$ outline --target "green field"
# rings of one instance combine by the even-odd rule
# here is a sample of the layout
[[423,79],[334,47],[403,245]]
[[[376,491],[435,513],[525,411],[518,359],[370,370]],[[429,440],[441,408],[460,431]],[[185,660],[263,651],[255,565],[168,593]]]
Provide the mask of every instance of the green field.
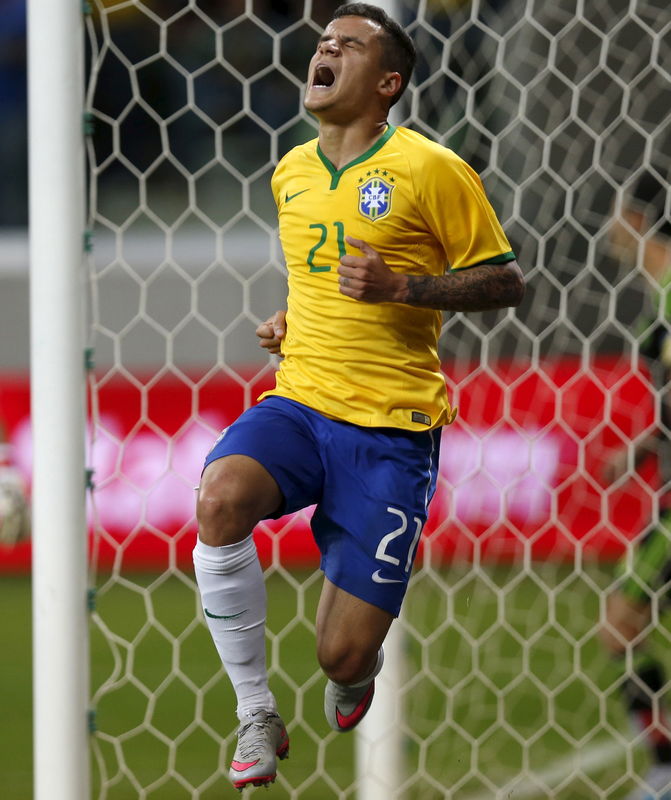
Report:
[[[518,566],[472,572],[470,565],[436,573],[419,569],[408,596],[406,685],[398,698],[405,715],[407,786],[399,796],[411,800],[461,799],[494,797],[493,787],[509,789],[505,797],[550,797],[566,800],[597,797],[622,798],[632,783],[625,778],[628,730],[616,689],[621,667],[607,660],[594,633],[601,590],[611,579],[605,571],[576,574],[549,564],[523,576]],[[94,797],[117,800],[238,797],[224,777],[234,742],[233,697],[198,612],[190,576],[167,574],[100,576],[91,629],[91,661],[96,727],[93,743]],[[269,576],[269,649],[273,687],[291,736],[291,758],[282,764],[277,783],[260,797],[314,800],[355,797],[353,737],[331,733],[321,713],[323,682],[316,664],[312,623],[320,586],[317,574],[276,572]],[[30,584],[28,578],[2,578],[4,617],[2,727],[8,733],[0,751],[3,799],[24,800],[31,797],[31,751]],[[578,771],[564,760],[602,747],[609,756]],[[644,756],[631,748],[634,766],[644,768]]]

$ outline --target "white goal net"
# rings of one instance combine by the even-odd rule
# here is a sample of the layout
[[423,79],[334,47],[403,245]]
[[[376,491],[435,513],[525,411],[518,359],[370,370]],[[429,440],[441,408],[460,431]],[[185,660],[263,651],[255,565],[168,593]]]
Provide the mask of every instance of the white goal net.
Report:
[[[314,615],[321,582],[305,514],[258,526],[256,539],[269,582],[268,648],[271,682],[292,740],[292,753],[267,796],[318,800],[374,797],[366,782],[370,758],[387,759],[396,784],[380,796],[411,800],[498,798],[623,798],[643,782],[651,762],[645,732],[631,730],[620,690],[637,657],[632,647],[619,661],[610,657],[597,636],[619,559],[658,518],[659,477],[634,471],[633,448],[659,420],[659,390],[639,352],[644,336],[636,321],[644,310],[660,315],[643,262],[648,233],[624,256],[614,243],[615,221],[643,171],[652,169],[663,183],[671,172],[671,12],[667,0],[397,0],[383,4],[414,36],[419,66],[395,119],[453,148],[479,172],[527,277],[527,297],[516,311],[446,315],[440,346],[447,385],[461,412],[458,422],[445,432],[439,487],[398,630],[402,638],[390,694],[380,691],[375,703],[393,706],[394,747],[355,752],[355,738],[331,733],[322,717],[323,680],[314,655]],[[189,556],[195,540],[194,491],[203,457],[216,436],[272,381],[273,365],[255,343],[254,328],[284,303],[285,280],[269,183],[275,163],[290,147],[315,135],[315,124],[301,107],[302,83],[316,39],[338,3],[325,0],[90,0],[85,4],[87,43],[86,127],[89,176],[90,380],[92,741],[95,797],[108,800],[234,797],[225,775],[234,747],[234,698],[202,619]],[[664,592],[651,597],[653,623],[640,639],[663,659],[670,640],[660,617]],[[605,461],[621,446],[631,450],[627,474],[610,486],[599,477]],[[653,698],[651,727],[663,725],[664,689]]]

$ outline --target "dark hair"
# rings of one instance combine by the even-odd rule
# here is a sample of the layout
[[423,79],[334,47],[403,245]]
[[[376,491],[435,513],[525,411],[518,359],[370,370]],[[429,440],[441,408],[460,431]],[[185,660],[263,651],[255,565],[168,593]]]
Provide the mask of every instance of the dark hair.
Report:
[[399,73],[401,77],[401,86],[399,90],[391,99],[390,106],[394,105],[400,98],[407,86],[416,62],[416,50],[411,38],[396,21],[389,17],[383,9],[366,3],[347,3],[338,7],[333,14],[333,20],[346,16],[357,16],[372,20],[380,25],[383,30],[382,45],[382,65],[384,69],[388,69]]
[[645,170],[638,179],[631,192],[631,198],[647,216],[650,223],[656,233],[671,237],[671,220],[665,214],[666,199],[669,193],[669,186],[667,182],[661,180],[651,171]]

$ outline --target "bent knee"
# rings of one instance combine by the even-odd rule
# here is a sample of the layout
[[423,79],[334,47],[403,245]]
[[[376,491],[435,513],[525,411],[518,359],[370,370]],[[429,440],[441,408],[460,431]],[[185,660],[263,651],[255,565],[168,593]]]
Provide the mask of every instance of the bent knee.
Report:
[[201,488],[198,495],[196,507],[196,515],[199,527],[225,524],[232,517],[234,503],[231,497],[218,492],[212,489]]
[[201,538],[209,544],[217,546],[233,543],[247,536],[258,521],[272,513],[281,504],[281,495],[273,480],[260,465],[250,469],[248,464],[243,463],[241,468],[236,457],[212,462],[204,472],[196,504],[196,514]]
[[339,644],[320,642],[317,651],[317,655],[320,666],[327,677],[334,682],[345,685],[351,685],[364,679],[373,671],[377,658],[377,650],[372,651],[366,648],[357,647],[351,643],[343,643]]

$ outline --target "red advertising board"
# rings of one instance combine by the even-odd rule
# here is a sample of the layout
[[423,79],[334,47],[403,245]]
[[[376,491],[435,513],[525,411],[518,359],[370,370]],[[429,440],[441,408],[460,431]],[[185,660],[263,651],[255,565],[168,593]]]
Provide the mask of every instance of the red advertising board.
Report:
[[[458,420],[443,431],[439,485],[419,553],[421,559],[429,548],[433,560],[467,559],[508,560],[529,556],[538,559],[572,559],[578,547],[584,558],[611,559],[620,554],[629,540],[643,532],[653,513],[655,498],[655,465],[615,487],[606,487],[599,476],[609,455],[653,424],[654,395],[647,375],[614,358],[600,358],[587,365],[574,358],[547,360],[534,367],[524,363],[504,363],[487,368],[445,364],[451,398],[459,408]],[[203,375],[165,372],[157,374],[106,374],[94,395],[97,425],[90,425],[90,464],[94,486],[89,511],[92,554],[103,569],[116,562],[126,568],[162,568],[171,562],[188,566],[195,535],[194,500],[202,460],[220,429],[233,422],[247,403],[273,382],[271,370],[240,369]],[[29,486],[33,453],[27,375],[3,375],[0,385],[0,411],[11,443],[15,463]],[[256,540],[264,562],[277,552],[287,565],[313,565],[319,557],[309,534],[310,511],[258,525]],[[0,547],[0,571],[29,569],[30,543]]]

